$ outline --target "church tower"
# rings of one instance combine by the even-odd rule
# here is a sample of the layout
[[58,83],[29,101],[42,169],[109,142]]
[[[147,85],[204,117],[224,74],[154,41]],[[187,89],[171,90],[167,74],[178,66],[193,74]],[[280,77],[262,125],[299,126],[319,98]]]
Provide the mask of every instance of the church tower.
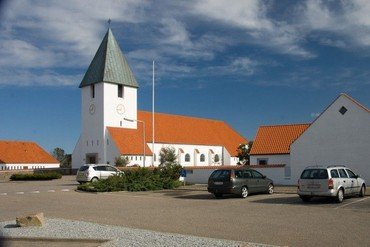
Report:
[[84,164],[103,163],[107,163],[107,145],[109,145],[109,141],[107,137],[107,126],[134,129],[138,128],[136,121],[128,121],[124,119],[137,120],[137,94],[138,84],[110,28],[109,28],[104,37],[79,86],[81,88],[82,102],[81,108],[82,132],[72,156],[72,167],[77,168]]

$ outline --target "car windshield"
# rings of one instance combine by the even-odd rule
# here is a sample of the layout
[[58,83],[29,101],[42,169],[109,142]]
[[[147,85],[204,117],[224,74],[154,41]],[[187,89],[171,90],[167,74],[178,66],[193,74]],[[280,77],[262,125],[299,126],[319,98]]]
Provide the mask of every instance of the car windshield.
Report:
[[212,179],[226,179],[230,178],[230,172],[232,171],[228,170],[217,170],[213,172],[211,176]]
[[79,171],[84,171],[88,170],[89,166],[83,166],[79,168]]
[[306,169],[308,170],[304,170],[300,178],[303,179],[327,179],[328,177],[328,173],[326,169]]

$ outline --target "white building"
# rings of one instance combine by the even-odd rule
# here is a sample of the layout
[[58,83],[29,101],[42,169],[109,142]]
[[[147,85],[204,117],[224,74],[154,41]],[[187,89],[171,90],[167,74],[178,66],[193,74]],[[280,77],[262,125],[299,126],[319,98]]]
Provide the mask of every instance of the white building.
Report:
[[303,168],[310,165],[345,165],[363,177],[369,184],[370,180],[370,110],[356,101],[346,94],[341,94],[319,116],[310,126],[291,146],[292,179],[296,182]]
[[60,164],[57,160],[43,149],[37,144],[33,142],[15,141],[0,141],[0,171],[9,170],[23,170],[51,168],[59,168]]
[[154,152],[154,166],[159,164],[159,153],[162,147],[173,146],[179,156],[179,163],[184,166],[225,165],[235,165],[238,161],[236,156],[238,145],[248,141],[222,121],[159,113],[155,113],[155,144],[152,146],[152,113],[137,110],[137,94],[138,84],[111,30],[109,28],[87,71],[80,85],[82,93],[82,132],[72,155],[72,167],[77,168],[86,163],[105,163],[114,164],[116,157],[125,156],[129,158],[131,165],[148,166],[152,164],[152,156]]
[[276,184],[286,184],[295,185],[301,173],[305,167],[315,165],[345,165],[360,175],[368,181],[370,181],[370,110],[356,101],[346,94],[341,94],[310,124],[299,124],[268,126],[261,126],[258,131],[251,152],[251,164],[255,168],[274,180]]

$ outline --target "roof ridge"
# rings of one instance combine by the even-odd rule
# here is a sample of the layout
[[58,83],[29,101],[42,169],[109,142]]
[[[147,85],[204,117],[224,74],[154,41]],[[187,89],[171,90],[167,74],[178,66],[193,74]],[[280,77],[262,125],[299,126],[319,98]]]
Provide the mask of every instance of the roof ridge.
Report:
[[267,125],[260,125],[259,128],[262,127],[273,127],[288,126],[292,126],[307,125],[311,125],[311,123],[293,123],[289,124],[283,124]]
[[351,101],[359,106],[368,112],[370,112],[370,108],[369,110],[366,106],[363,105],[359,102],[347,94],[345,93],[340,93],[340,95],[342,95],[346,97],[351,100]]
[[11,143],[37,143],[33,141],[21,140],[0,140],[0,143],[8,142]]
[[[212,121],[216,122],[220,122],[225,123],[225,121],[221,120],[214,119],[210,118],[204,118],[195,116],[183,115],[177,114],[165,113],[159,112],[155,112],[155,114],[160,114],[162,115],[175,116],[189,118],[204,120]],[[138,110],[138,112],[146,113],[150,113],[150,114],[153,112],[149,111]]]

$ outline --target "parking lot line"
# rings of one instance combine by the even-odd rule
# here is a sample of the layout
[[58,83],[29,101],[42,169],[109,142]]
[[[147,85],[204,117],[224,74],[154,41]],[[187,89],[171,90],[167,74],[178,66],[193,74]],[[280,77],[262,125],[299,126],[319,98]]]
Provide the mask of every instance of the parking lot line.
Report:
[[16,192],[16,194],[24,194],[24,192]]
[[0,195],[5,196],[8,194],[6,193],[0,193]]
[[30,193],[36,194],[41,192],[39,191],[32,191]]
[[49,190],[46,192],[55,192],[55,190]]
[[341,205],[333,209],[337,209],[345,207],[349,205],[350,205],[360,202],[367,200],[369,197],[365,197],[367,198],[360,199],[353,202],[348,203],[343,205]]
[[71,191],[68,189],[63,189],[60,191],[65,192]]

